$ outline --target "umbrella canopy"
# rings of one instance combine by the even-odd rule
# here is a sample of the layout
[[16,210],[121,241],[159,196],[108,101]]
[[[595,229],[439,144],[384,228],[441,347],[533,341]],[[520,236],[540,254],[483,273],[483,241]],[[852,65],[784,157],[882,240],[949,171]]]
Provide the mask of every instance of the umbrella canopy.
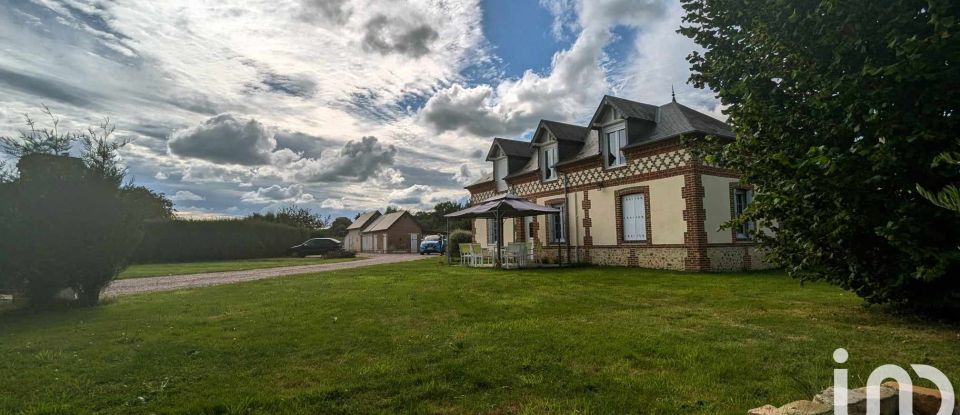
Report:
[[445,217],[452,218],[508,218],[560,213],[560,209],[541,205],[528,201],[509,193],[498,195],[484,200],[475,205],[462,210],[445,215]]
[[[497,220],[497,232],[495,256],[496,260],[495,266],[499,268],[501,264],[502,232],[502,223],[504,218],[511,218],[560,213],[560,209],[545,206],[530,202],[510,193],[506,193],[486,199],[475,205],[465,209],[445,215],[448,218],[488,218]],[[450,259],[448,249],[448,264]]]

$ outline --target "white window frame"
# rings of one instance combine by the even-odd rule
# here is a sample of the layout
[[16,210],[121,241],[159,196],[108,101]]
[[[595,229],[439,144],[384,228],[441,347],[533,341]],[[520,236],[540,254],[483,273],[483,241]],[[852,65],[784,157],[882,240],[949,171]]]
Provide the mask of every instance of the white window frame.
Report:
[[[733,207],[734,219],[739,218],[743,213],[752,201],[753,195],[753,191],[745,188],[733,188]],[[751,238],[750,233],[755,230],[755,225],[751,220],[735,228],[735,236],[737,240],[750,240]]]
[[[564,220],[566,213],[565,203],[561,202],[548,205],[561,211],[559,213],[547,215],[547,235],[548,243],[553,244],[560,244],[566,242],[566,237],[565,220]],[[559,239],[555,233],[557,224],[559,226],[560,232]],[[559,220],[559,224],[555,223]]]
[[536,217],[531,216],[527,216],[523,217],[524,241],[528,242],[532,242],[534,233],[533,234],[532,226]]
[[[542,147],[541,154],[541,170],[543,181],[552,181],[557,180],[558,176],[556,167],[558,156],[558,147],[556,143]],[[550,177],[547,177],[549,173]]]
[[[633,193],[620,196],[621,210],[621,222],[623,229],[623,240],[626,242],[647,242],[649,238],[647,231],[647,226],[649,219],[646,210],[647,197],[646,193],[641,192],[639,193]],[[639,227],[638,233],[638,237],[633,237],[631,232],[628,232],[627,224],[629,223],[628,218],[631,214],[636,215],[643,220],[635,222]],[[639,205],[635,207],[637,211],[633,212],[628,209],[627,198],[636,200]]]
[[[605,168],[612,168],[621,167],[626,164],[626,160],[625,155],[622,149],[627,143],[626,127],[623,123],[619,123],[603,130],[602,144],[603,154],[603,160]],[[612,148],[611,144],[613,143],[612,139],[616,139],[616,153],[612,162],[610,160]]]

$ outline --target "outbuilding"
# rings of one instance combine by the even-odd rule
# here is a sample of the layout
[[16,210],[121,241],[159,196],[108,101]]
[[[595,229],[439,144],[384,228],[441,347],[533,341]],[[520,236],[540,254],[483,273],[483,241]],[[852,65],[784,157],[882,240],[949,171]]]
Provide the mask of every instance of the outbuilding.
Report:
[[408,211],[401,211],[386,214],[378,217],[361,232],[362,252],[386,253],[417,252],[422,232],[421,226]]
[[365,212],[356,218],[347,229],[347,234],[344,241],[344,249],[348,251],[357,252],[364,252],[364,241],[362,235],[362,231],[368,226],[382,216],[378,210],[368,212]]

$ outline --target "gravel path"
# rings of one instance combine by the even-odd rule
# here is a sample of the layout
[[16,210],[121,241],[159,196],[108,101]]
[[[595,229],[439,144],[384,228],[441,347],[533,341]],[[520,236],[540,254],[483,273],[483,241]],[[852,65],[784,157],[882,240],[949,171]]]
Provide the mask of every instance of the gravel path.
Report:
[[237,271],[153,277],[118,280],[113,281],[105,290],[102,297],[113,297],[146,292],[165,291],[227,284],[293,275],[362,267],[380,264],[397,263],[423,259],[424,257],[417,254],[363,254],[364,259],[337,263],[308,265]]

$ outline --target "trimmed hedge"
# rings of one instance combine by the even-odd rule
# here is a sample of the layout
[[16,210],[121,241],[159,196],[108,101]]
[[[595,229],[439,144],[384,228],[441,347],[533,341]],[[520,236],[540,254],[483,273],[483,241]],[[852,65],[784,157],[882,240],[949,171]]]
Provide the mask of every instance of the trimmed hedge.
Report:
[[177,262],[263,258],[284,256],[289,247],[299,244],[309,238],[309,230],[281,224],[254,220],[232,219],[222,220],[176,220],[150,221],[144,224],[144,238],[131,260],[136,263]]
[[451,233],[448,238],[448,247],[450,250],[450,255],[455,258],[460,257],[459,244],[464,243],[473,243],[473,235],[470,231],[459,229],[452,232]]

